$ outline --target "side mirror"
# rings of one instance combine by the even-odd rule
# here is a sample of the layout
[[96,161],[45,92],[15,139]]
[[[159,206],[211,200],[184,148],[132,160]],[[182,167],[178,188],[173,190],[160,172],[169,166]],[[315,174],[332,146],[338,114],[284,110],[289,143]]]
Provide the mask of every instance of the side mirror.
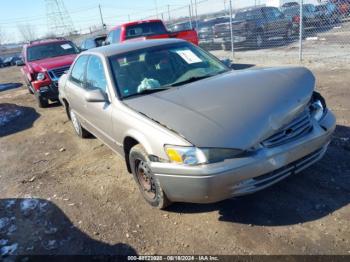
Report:
[[102,90],[98,89],[93,89],[95,90],[90,90],[86,92],[85,96],[85,100],[88,102],[94,103],[103,102],[108,102],[107,96]]
[[20,60],[17,60],[16,63],[17,66],[24,66],[24,62],[21,58]]
[[227,66],[227,67],[232,68],[232,61],[229,59],[221,59],[220,61]]
[[102,46],[105,46],[110,45],[110,42],[106,40],[107,41],[103,41],[102,44]]

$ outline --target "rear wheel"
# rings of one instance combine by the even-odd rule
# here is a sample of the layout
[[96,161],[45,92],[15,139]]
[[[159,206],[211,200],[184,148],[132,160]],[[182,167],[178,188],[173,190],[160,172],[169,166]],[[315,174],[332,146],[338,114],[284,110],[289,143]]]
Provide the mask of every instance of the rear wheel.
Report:
[[72,122],[74,129],[77,135],[82,138],[87,138],[91,136],[91,135],[87,130],[82,127],[80,122],[77,116],[74,111],[72,111],[69,107],[69,112],[70,118]]
[[164,209],[171,203],[168,199],[160,185],[159,181],[153,174],[149,166],[150,161],[146,152],[141,145],[135,145],[130,151],[129,157],[130,165],[134,178],[138,186],[141,193],[144,198],[150,205],[159,209]]

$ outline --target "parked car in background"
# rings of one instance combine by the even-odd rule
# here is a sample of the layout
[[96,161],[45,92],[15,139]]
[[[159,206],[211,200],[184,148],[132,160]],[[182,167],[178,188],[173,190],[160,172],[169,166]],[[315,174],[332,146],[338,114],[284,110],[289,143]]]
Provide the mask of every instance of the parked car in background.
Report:
[[316,10],[320,13],[321,18],[324,25],[329,25],[340,22],[340,18],[337,10],[337,6],[333,3],[327,2],[329,3],[321,4],[316,6]]
[[59,96],[78,136],[85,137],[92,133],[116,152],[124,156],[128,170],[133,176],[145,200],[154,207],[164,208],[171,202],[212,203],[236,196],[250,194],[270,186],[287,177],[303,170],[321,159],[326,151],[336,124],[335,118],[320,94],[314,92],[315,78],[308,69],[295,67],[232,71],[212,55],[185,41],[172,39],[131,42],[92,49],[79,55],[70,71],[59,80]]
[[331,0],[337,7],[337,11],[340,17],[345,17],[350,15],[350,0]]
[[0,68],[3,68],[4,67],[3,60],[0,56]]
[[80,51],[78,47],[73,42],[63,39],[46,39],[44,40],[34,41],[24,45],[22,53],[23,60],[22,63],[18,63],[18,65],[24,65],[21,69],[25,83],[26,83],[30,93],[34,94],[37,100],[39,107],[47,107],[50,101],[58,101],[58,79],[69,69],[75,58]]
[[89,38],[83,40],[80,46],[81,50],[86,50],[102,46],[105,41],[107,36],[105,35],[100,35],[102,36],[97,36]]
[[175,32],[188,30],[192,30],[194,27],[194,23],[187,21],[185,22],[180,22],[173,24],[169,25],[168,28],[170,31],[171,32]]
[[[304,28],[315,27],[319,26],[323,24],[323,19],[322,12],[318,11],[318,10],[314,5],[310,4],[306,4],[304,5],[303,6],[303,24]],[[291,19],[293,23],[293,28],[294,32],[299,32],[300,22],[301,17],[300,16],[300,8],[298,5],[297,7],[293,6],[293,7],[286,8],[284,11],[285,16]]]
[[162,21],[163,20],[147,20],[143,21],[140,21],[125,23],[115,27],[110,31],[108,35],[105,43],[106,45],[111,44],[120,43],[126,41],[135,41],[151,39],[176,38],[183,39],[197,45],[199,41],[198,36],[196,31],[192,29],[175,32],[169,32]]
[[206,19],[203,20],[198,23],[198,35],[200,40],[213,40],[213,39],[215,36],[214,30],[214,26],[217,24],[226,23],[230,21],[230,19],[228,16],[224,16],[222,17],[218,17],[214,18]]
[[[240,45],[259,48],[264,46],[267,40],[271,37],[284,37],[287,41],[291,38],[293,33],[291,20],[287,17],[275,7],[256,7],[237,12],[232,23],[234,41],[235,45]],[[216,38],[221,38],[230,41],[230,23],[217,24],[214,28]]]
[[5,58],[3,61],[4,68],[5,67],[12,66],[16,65],[16,62],[21,59],[19,56],[12,56]]
[[285,10],[286,9],[292,7],[300,7],[299,2],[288,2],[284,4],[281,6],[281,11],[284,12]]

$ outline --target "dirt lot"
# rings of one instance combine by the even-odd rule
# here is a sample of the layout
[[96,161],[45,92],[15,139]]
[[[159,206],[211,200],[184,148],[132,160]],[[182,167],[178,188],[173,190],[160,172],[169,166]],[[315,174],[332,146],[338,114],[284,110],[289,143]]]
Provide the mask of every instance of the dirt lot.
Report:
[[[47,109],[38,109],[34,97],[28,93],[25,87],[0,90],[0,179],[0,253],[29,254],[180,254],[350,254],[350,113],[349,68],[337,67],[330,68],[315,66],[314,71],[318,79],[318,87],[337,116],[338,126],[332,143],[324,159],[309,169],[259,193],[210,205],[175,204],[166,211],[159,211],[151,208],[143,201],[132,178],[127,172],[123,159],[113,153],[97,139],[80,140],[75,134],[61,106],[54,105]],[[0,70],[0,83],[21,83],[19,69],[14,67]]]

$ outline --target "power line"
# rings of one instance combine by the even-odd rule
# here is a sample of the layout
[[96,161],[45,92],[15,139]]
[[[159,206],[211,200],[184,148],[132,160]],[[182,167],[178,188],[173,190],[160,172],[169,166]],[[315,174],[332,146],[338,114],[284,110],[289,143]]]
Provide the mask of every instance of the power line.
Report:
[[71,18],[70,15],[67,10],[63,1],[64,0],[45,0],[46,6],[47,25],[48,27],[49,32],[53,32],[57,35],[63,35],[61,36],[74,32],[74,26]]

